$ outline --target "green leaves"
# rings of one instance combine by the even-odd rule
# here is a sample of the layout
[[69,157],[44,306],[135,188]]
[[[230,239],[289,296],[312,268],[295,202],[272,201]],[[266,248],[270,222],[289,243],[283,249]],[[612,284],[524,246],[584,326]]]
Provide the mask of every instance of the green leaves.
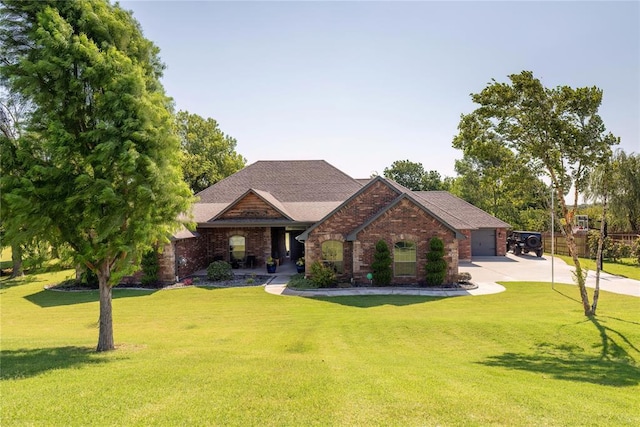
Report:
[[[579,191],[584,190],[589,175],[596,166],[606,161],[611,156],[611,147],[617,143],[617,138],[604,134],[605,128],[598,112],[602,99],[602,91],[595,87],[588,87],[575,89],[565,86],[550,89],[545,87],[529,70],[509,76],[510,83],[498,83],[494,81],[471,99],[480,106],[474,112],[462,117],[459,128],[460,132],[454,139],[454,146],[463,150],[465,155],[481,164],[492,159],[492,150],[486,150],[490,142],[496,142],[513,151],[516,160],[525,166],[531,164],[533,171],[540,173],[536,168],[538,161],[549,178],[558,198],[563,217],[563,231],[568,237],[568,246],[574,257],[575,269],[580,272],[580,264],[575,253],[571,220],[577,208]],[[589,314],[588,296],[584,287],[584,279],[580,279],[580,288],[585,314]],[[572,211],[568,209],[565,198],[570,189],[574,188],[574,205]]]
[[389,167],[384,169],[384,176],[391,179],[409,189],[416,191],[443,190],[448,187],[447,181],[443,181],[439,173],[435,170],[425,171],[421,163],[415,163],[407,160],[396,161]]
[[176,131],[179,137],[183,156],[181,161],[184,178],[194,193],[201,191],[241,169],[245,166],[246,159],[235,152],[236,140],[221,131],[216,121],[210,118],[206,119],[186,111],[181,111],[176,114],[175,123]]
[[6,61],[0,68],[0,74],[8,83],[10,90],[21,94],[33,104],[29,143],[22,144],[18,154],[30,183],[16,191],[12,208],[34,222],[49,222],[58,234],[57,238],[71,243],[76,250],[76,261],[95,266],[108,264],[112,268],[111,284],[116,283],[119,277],[137,267],[141,254],[157,242],[166,240],[169,233],[179,226],[178,217],[187,211],[192,200],[188,187],[181,181],[178,141],[173,131],[168,99],[158,80],[162,67],[156,47],[142,36],[139,25],[129,13],[105,1],[47,2],[31,2],[6,1],[0,37],[7,54]]

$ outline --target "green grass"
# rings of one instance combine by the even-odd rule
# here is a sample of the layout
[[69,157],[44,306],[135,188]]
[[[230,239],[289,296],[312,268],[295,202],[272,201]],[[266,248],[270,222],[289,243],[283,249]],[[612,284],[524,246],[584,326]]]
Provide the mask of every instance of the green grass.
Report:
[[10,247],[6,247],[1,249],[0,254],[0,269],[6,269],[12,267],[11,253],[11,249]]
[[188,288],[151,292],[114,289],[115,337],[119,350],[96,355],[98,305],[96,292],[66,293],[42,290],[47,282],[62,280],[69,271],[1,282],[2,402],[0,425],[65,425],[76,426],[105,425],[365,426],[527,426],[640,425],[640,299],[602,292],[598,318],[590,320],[583,316],[575,286],[557,284],[555,292],[546,283],[506,283],[507,292],[477,297],[436,298],[403,296],[373,296],[322,298],[283,297],[268,294],[260,287],[224,289]]
[[[603,271],[607,273],[632,279],[636,280],[640,280],[640,265],[631,258],[625,258],[615,263],[606,260],[604,263]],[[582,267],[595,272],[596,268],[596,264],[595,260],[584,258],[579,258]],[[565,261],[569,265],[574,265],[571,256],[558,255],[553,255]]]

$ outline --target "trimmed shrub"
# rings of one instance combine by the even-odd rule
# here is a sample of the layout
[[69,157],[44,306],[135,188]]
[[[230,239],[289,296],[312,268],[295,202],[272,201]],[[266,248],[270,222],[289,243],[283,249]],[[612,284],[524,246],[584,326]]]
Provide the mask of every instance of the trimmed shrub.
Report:
[[446,277],[447,268],[447,264],[444,258],[444,242],[440,239],[435,237],[430,240],[430,249],[427,254],[426,273],[426,283],[430,286],[439,286],[443,284]]
[[324,265],[318,261],[314,261],[311,266],[311,275],[310,280],[318,287],[322,288],[335,286],[336,282],[336,277],[335,273],[333,269],[329,267]]
[[466,283],[470,282],[472,277],[470,273],[466,272],[462,272],[457,274],[457,282],[460,283]]
[[391,283],[392,275],[392,269],[391,267],[392,261],[389,248],[385,241],[379,240],[376,244],[374,258],[374,260],[371,266],[372,268],[373,283],[377,286],[387,286]]
[[143,255],[141,262],[141,267],[143,274],[141,278],[141,285],[150,285],[154,284],[158,282],[159,263],[156,250],[150,250]]
[[313,289],[318,288],[318,285],[311,280],[306,278],[304,274],[299,273],[292,276],[289,281],[287,285],[288,288],[299,289]]
[[233,279],[232,265],[225,261],[214,261],[208,266],[207,271],[207,276],[209,280],[216,281],[230,280]]

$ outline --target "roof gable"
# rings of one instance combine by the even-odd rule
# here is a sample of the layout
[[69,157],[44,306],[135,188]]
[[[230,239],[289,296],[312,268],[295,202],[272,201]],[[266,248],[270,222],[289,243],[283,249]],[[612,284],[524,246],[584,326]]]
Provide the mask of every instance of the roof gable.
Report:
[[401,193],[394,201],[364,223],[347,235],[347,241],[353,241],[357,239],[357,235],[368,226],[379,219],[387,212],[400,204],[403,200],[407,200],[441,223],[448,229],[454,233],[457,239],[465,239],[466,237],[455,228],[449,224],[418,201],[409,193]]
[[221,220],[244,219],[250,218],[257,219],[283,219],[292,220],[285,207],[277,199],[267,192],[253,189],[249,189],[209,221]]
[[397,194],[402,194],[384,178],[379,176],[377,176],[370,180],[362,187],[334,209],[326,215],[320,220],[309,228],[303,233],[296,237],[297,240],[302,241],[306,240],[312,231],[349,204],[356,198],[362,194],[366,193],[369,189],[378,183],[382,183],[385,185]]

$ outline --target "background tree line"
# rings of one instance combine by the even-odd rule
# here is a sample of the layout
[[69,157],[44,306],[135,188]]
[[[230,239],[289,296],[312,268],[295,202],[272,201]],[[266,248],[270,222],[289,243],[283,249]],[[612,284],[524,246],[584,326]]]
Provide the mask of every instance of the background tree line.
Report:
[[[437,170],[426,171],[421,163],[408,160],[397,160],[384,170],[383,175],[412,190],[424,191],[445,190],[507,222],[515,229],[543,231],[550,230],[550,201],[551,187],[539,178],[534,166],[507,148],[489,142],[476,151],[463,153],[463,157],[455,162],[456,177],[442,177]],[[640,154],[634,153],[628,154],[619,149],[613,153],[608,178],[610,190],[606,220],[608,232],[640,234]],[[583,190],[583,203],[578,205],[577,214],[588,215],[592,228],[598,228],[603,212],[603,206],[594,182],[589,180]],[[555,214],[560,215],[559,206]]]

